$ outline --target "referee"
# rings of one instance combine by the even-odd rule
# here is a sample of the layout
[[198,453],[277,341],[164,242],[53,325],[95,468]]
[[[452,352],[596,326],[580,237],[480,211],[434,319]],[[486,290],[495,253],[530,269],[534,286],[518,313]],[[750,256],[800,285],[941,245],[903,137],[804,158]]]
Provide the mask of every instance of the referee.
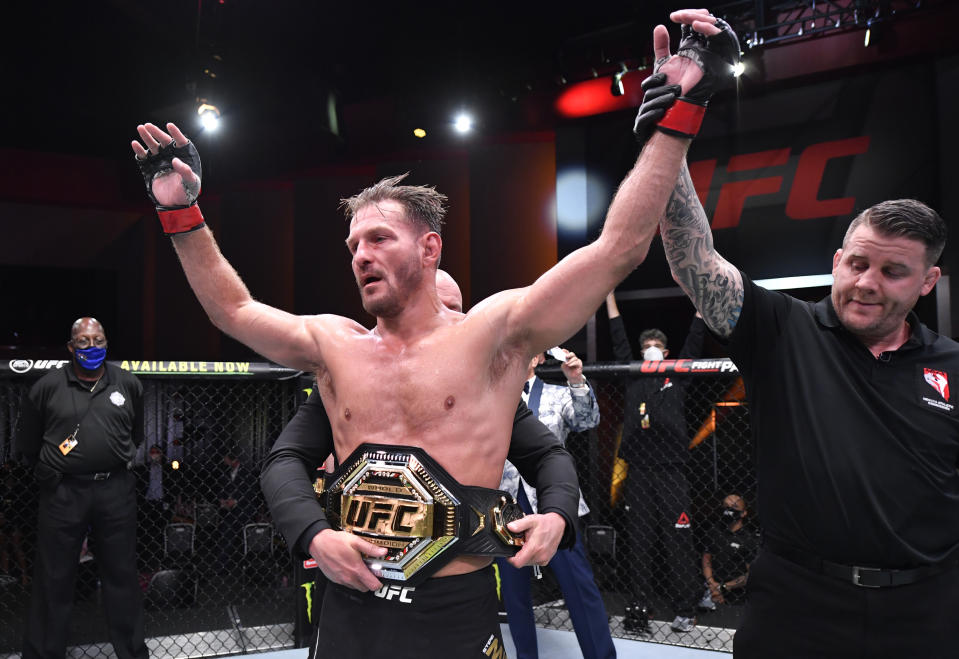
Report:
[[114,650],[120,659],[149,657],[144,640],[142,602],[136,566],[136,507],[135,476],[127,469],[142,441],[142,386],[134,375],[105,362],[107,339],[102,325],[95,318],[83,317],[74,322],[67,348],[73,358],[68,366],[49,372],[34,384],[22,404],[20,430],[17,436],[17,449],[33,467],[39,488],[37,547],[32,594],[22,656],[26,658],[62,659],[65,655],[79,555],[84,538],[89,533],[97,559],[105,611]]

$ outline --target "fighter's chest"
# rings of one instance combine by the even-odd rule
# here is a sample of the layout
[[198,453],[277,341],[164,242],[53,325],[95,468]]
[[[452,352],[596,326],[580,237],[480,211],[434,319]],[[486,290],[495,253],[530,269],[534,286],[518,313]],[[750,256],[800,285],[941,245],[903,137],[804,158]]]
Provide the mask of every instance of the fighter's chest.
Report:
[[365,351],[349,364],[338,364],[339,368],[332,369],[327,380],[327,392],[341,422],[370,430],[385,427],[405,426],[410,429],[426,427],[458,416],[466,399],[475,398],[478,378],[464,367],[455,350],[447,350],[443,344],[427,346],[412,346],[400,351],[370,349]]

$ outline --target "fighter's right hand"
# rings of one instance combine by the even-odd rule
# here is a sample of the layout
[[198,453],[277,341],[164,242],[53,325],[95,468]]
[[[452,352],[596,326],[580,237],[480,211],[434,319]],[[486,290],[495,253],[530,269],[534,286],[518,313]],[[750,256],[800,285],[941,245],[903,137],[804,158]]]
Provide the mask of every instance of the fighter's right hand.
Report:
[[733,65],[739,62],[740,55],[738,38],[726,22],[711,15],[706,9],[674,11],[669,17],[675,22],[682,24],[682,36],[676,55],[671,56],[669,50],[669,37],[665,27],[658,26],[654,29],[653,42],[656,61],[655,73],[666,73],[668,83],[681,85],[682,95],[657,124],[659,130],[675,136],[691,138],[697,134],[709,100],[715,92],[730,84],[734,80]]
[[206,225],[196,203],[200,190],[202,171],[199,155],[191,141],[172,123],[167,124],[168,134],[153,124],[147,123],[136,128],[144,144],[134,141],[131,145],[147,189],[148,196],[155,205],[164,231],[167,236],[193,231]]
[[386,555],[386,548],[372,544],[349,532],[326,529],[315,535],[310,544],[310,553],[325,576],[333,582],[364,592],[379,589],[382,585],[376,575],[363,560],[363,556],[381,558]]

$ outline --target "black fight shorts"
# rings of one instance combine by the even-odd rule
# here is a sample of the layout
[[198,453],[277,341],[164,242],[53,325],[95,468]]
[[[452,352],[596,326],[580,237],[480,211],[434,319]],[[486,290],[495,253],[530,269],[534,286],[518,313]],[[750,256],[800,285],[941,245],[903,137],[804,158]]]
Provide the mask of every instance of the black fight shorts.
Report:
[[322,603],[317,641],[311,652],[312,659],[418,659],[435,656],[462,659],[506,659],[498,616],[498,606],[494,569],[490,566],[467,574],[429,579],[415,588],[386,584],[378,591],[364,593],[332,583],[327,586]]

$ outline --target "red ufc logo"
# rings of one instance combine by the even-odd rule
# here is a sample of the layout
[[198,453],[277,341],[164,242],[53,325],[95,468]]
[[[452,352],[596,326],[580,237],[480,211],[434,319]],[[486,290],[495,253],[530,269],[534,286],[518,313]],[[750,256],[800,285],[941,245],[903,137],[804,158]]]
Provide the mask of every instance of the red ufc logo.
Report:
[[[855,197],[819,199],[818,194],[827,164],[832,159],[862,154],[868,150],[870,136],[863,136],[809,145],[800,155],[785,209],[786,217],[797,220],[847,215],[855,208]],[[780,192],[785,177],[776,175],[727,182],[722,185],[711,223],[713,230],[738,226],[746,198]],[[730,157],[726,172],[757,171],[786,164],[792,151],[788,147]],[[689,163],[689,169],[697,195],[704,206],[717,165],[717,158]]]

